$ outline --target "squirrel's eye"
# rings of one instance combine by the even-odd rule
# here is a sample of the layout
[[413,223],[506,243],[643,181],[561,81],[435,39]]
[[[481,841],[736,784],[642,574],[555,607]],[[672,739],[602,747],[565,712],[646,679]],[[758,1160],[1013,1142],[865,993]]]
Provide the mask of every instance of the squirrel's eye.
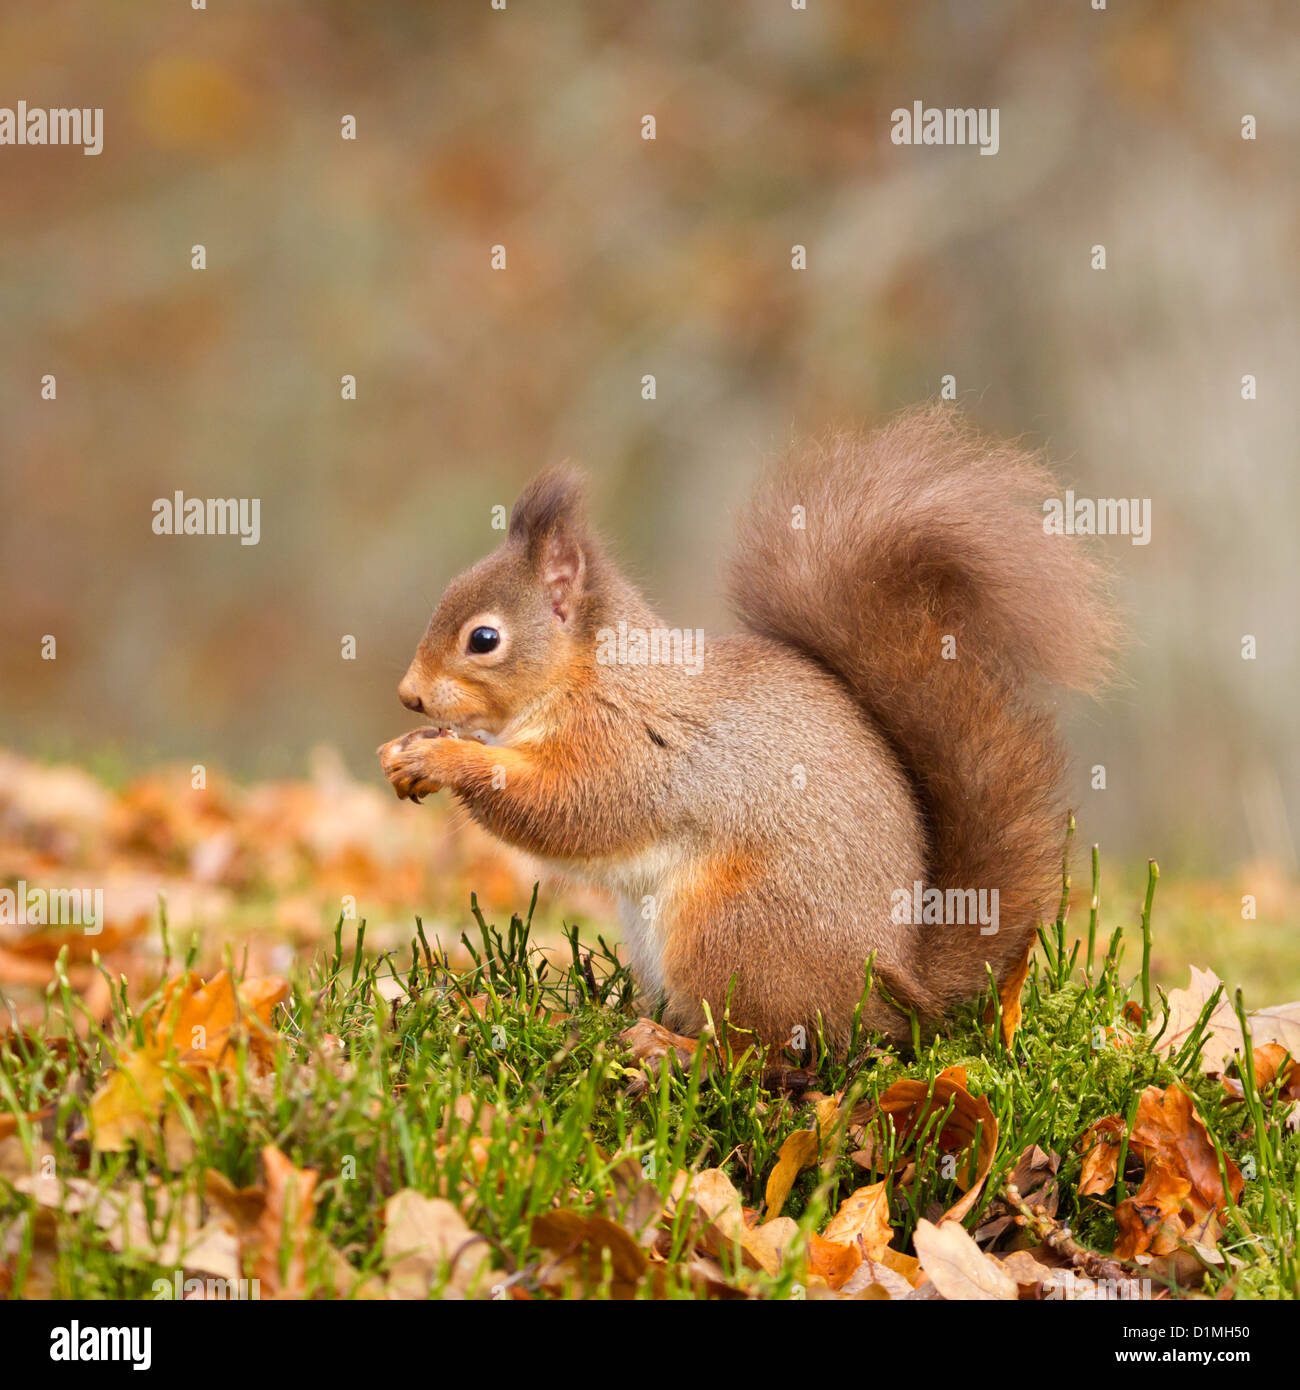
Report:
[[467,650],[473,654],[483,654],[491,652],[499,645],[500,635],[497,629],[485,626],[474,628],[470,635],[467,644]]

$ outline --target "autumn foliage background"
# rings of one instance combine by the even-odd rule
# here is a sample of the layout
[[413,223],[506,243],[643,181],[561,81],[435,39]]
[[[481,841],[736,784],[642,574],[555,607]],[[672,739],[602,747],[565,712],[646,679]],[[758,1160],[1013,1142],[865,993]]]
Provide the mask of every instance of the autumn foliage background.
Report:
[[[1045,1298],[1069,1275],[1144,1271],[1249,1297],[1296,1292],[1296,1007],[1253,1013],[1255,1075],[1241,1074],[1237,984],[1256,1008],[1300,997],[1293,670],[1297,669],[1294,420],[1299,55],[1281,0],[1241,9],[1222,0],[1063,6],[879,0],[616,6],[217,0],[208,8],[53,1],[0,14],[0,101],[105,108],[104,152],[0,148],[0,883],[103,887],[104,931],[0,926],[6,1032],[0,1046],[0,1292],[146,1295],[156,1269],[261,1278],[266,1296],[589,1293],[788,1297],[800,1279],[837,1296]],[[1096,953],[1084,981],[1064,946],[1088,928],[1086,851],[1068,918],[1029,971],[1022,1023],[972,1018],[904,1063],[877,1048],[777,1083],[719,1049],[701,1075],[657,1089],[626,1064],[615,963],[570,953],[561,926],[608,930],[610,904],[571,886],[542,892],[533,926],[540,958],[475,933],[469,895],[494,924],[527,907],[536,870],[445,806],[397,804],[372,751],[410,723],[394,689],[444,581],[499,540],[489,521],[540,465],[567,456],[586,464],[615,546],[671,623],[717,629],[730,515],[764,456],[795,434],[878,417],[936,393],[947,374],[979,425],[1042,445],[1080,495],[1151,498],[1152,543],[1102,542],[1133,632],[1120,683],[1099,706],[1069,710],[1080,846],[1105,846]],[[892,146],[889,112],[914,102],[1000,108],[1000,153]],[[152,501],[185,495],[261,498],[261,542],[153,535]],[[1157,930],[1138,996],[1110,929],[1136,923],[1150,855],[1163,865]],[[1090,1249],[1051,1247],[1058,1207]],[[945,1149],[969,1154],[964,1178],[936,1171]]]
[[[1074,721],[1082,836],[1127,856],[1221,871],[1255,860],[1292,872],[1299,772],[1288,673],[1297,668],[1294,425],[1296,257],[1297,55],[1280,1],[1242,8],[1217,0],[1074,6],[857,3],[611,6],[361,6],[336,0],[99,6],[55,0],[0,15],[0,87],[7,99],[105,108],[105,152],[5,148],[0,163],[0,666],[0,726],[15,749],[129,772],[164,758],[222,766],[241,776],[301,775],[314,744],[335,745],[353,774],[374,778],[373,748],[405,725],[393,690],[444,580],[495,542],[488,518],[540,464],[567,456],[587,464],[618,547],[674,624],[726,625],[717,579],[735,505],[764,454],[796,432],[879,415],[934,394],[946,373],[980,424],[1043,444],[1080,495],[1152,497],[1152,544],[1106,543],[1134,629],[1124,688]],[[1000,107],[1000,154],[890,145],[889,111],[913,102]],[[174,493],[262,497],[261,545],[152,535],[151,503]],[[1092,792],[1085,773],[1105,763],[1109,790]],[[789,269],[793,243],[808,246],[808,271]],[[507,245],[509,270],[489,270],[494,243]],[[57,375],[58,401],[40,400],[42,374]],[[1257,636],[1258,660],[1240,660],[1241,634]],[[1240,400],[1245,372],[1258,377],[1259,400]],[[342,374],[357,376],[358,400],[340,400]],[[1259,140],[1240,139],[1242,114],[1258,118]],[[1089,268],[1093,243],[1108,248],[1106,272]],[[343,634],[357,636],[357,661],[339,659]],[[58,637],[58,661],[41,660],[43,634]],[[657,140],[640,139],[642,114],[657,115]],[[356,115],[358,140],[340,140],[342,115]],[[644,373],[657,376],[658,400],[640,398]],[[207,270],[190,269],[193,244],[207,247]]]

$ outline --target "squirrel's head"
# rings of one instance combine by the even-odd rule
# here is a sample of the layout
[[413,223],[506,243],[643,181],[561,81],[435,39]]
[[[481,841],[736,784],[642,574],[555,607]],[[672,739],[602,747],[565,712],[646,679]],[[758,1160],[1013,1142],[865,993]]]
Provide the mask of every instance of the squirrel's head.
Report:
[[581,477],[568,469],[551,469],[533,481],[518,500],[512,512],[506,541],[494,552],[453,580],[444,593],[398,691],[402,704],[459,735],[494,738],[544,692],[553,691],[589,646],[599,603],[600,552],[586,530]]

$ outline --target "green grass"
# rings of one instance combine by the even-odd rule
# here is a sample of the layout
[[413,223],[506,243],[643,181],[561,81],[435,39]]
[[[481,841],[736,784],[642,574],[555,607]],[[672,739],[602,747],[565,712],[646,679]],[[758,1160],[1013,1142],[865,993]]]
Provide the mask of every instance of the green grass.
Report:
[[[143,1038],[138,1021],[151,999],[130,1008],[117,981],[112,1024],[65,1051],[51,1040],[71,1033],[77,1005],[67,989],[50,990],[45,1025],[0,1055],[0,1115],[58,1106],[48,1136],[57,1176],[87,1179],[99,1193],[155,1177],[173,1194],[202,1193],[209,1168],[241,1186],[256,1182],[262,1146],[275,1143],[299,1167],[317,1169],[316,1257],[339,1251],[359,1277],[381,1277],[383,1203],[402,1187],[450,1198],[493,1249],[491,1264],[507,1273],[509,1289],[546,1297],[534,1278],[543,1254],[530,1244],[532,1219],[557,1207],[620,1217],[629,1198],[627,1156],[664,1201],[682,1170],[723,1166],[749,1206],[759,1207],[782,1141],[809,1118],[809,1109],[764,1088],[764,1060],[719,1018],[710,1075],[666,1067],[643,1095],[628,1095],[629,1060],[617,1037],[632,1020],[630,980],[610,948],[571,936],[567,961],[530,945],[531,910],[499,931],[481,920],[464,941],[474,963],[459,970],[416,929],[408,951],[376,957],[339,922],[332,947],[297,976],[277,1020],[282,1036],[270,1078],[229,1087],[192,1126],[196,1153],[176,1172],[143,1152],[102,1153],[87,1138],[89,1098],[115,1062],[111,1038]],[[1223,1247],[1245,1263],[1234,1284],[1237,1297],[1291,1298],[1300,1290],[1295,1248],[1300,1139],[1269,1119],[1249,1088],[1246,1106],[1225,1106],[1221,1084],[1199,1075],[1195,1045],[1171,1061],[1155,1055],[1144,1037],[1115,1048],[1105,1037],[1128,1001],[1159,989],[1140,973],[1141,930],[1097,936],[1089,974],[1086,911],[1078,945],[1062,920],[1046,930],[1024,993],[1023,1024],[1008,1048],[968,1009],[944,1035],[901,1050],[863,1035],[847,1057],[785,1058],[816,1070],[815,1090],[871,1099],[902,1077],[933,1078],[944,1066],[963,1065],[971,1092],[987,1096],[1001,1129],[994,1169],[965,1225],[974,1229],[1021,1152],[1032,1143],[1062,1156],[1060,1217],[1085,1244],[1109,1253],[1116,1234],[1109,1204],[1076,1196],[1081,1160],[1074,1146],[1083,1129],[1106,1114],[1128,1114],[1142,1088],[1185,1080],[1218,1147],[1255,1176],[1227,1218]],[[173,1274],[143,1254],[114,1252],[90,1211],[56,1213],[58,1249],[49,1283],[30,1287],[36,1206],[0,1169],[0,1238],[8,1238],[11,1295],[52,1292],[70,1298],[149,1297],[153,1280]],[[869,1174],[846,1158],[802,1174],[786,1205],[804,1241]],[[945,1208],[961,1194],[919,1135],[916,1181],[891,1189],[891,1211],[901,1249],[934,1202]],[[800,1297],[801,1262],[796,1254],[775,1277],[747,1271],[745,1286],[760,1297]],[[695,1297],[686,1278],[670,1266],[659,1296]],[[13,1144],[35,1157],[36,1127],[24,1122]],[[317,1257],[311,1274],[329,1291],[328,1261]],[[1231,1271],[1210,1272],[1204,1289],[1212,1294]],[[609,1291],[598,1278],[587,1297]]]

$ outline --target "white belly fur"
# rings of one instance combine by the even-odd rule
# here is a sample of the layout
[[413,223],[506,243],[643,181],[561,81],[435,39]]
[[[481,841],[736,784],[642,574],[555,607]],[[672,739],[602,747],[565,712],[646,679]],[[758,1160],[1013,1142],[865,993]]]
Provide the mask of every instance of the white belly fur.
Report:
[[619,920],[633,973],[639,987],[652,1003],[663,991],[662,954],[671,915],[672,881],[687,859],[680,846],[661,842],[633,855],[582,861],[551,860],[545,862],[555,871],[590,883],[611,893],[618,899]]

